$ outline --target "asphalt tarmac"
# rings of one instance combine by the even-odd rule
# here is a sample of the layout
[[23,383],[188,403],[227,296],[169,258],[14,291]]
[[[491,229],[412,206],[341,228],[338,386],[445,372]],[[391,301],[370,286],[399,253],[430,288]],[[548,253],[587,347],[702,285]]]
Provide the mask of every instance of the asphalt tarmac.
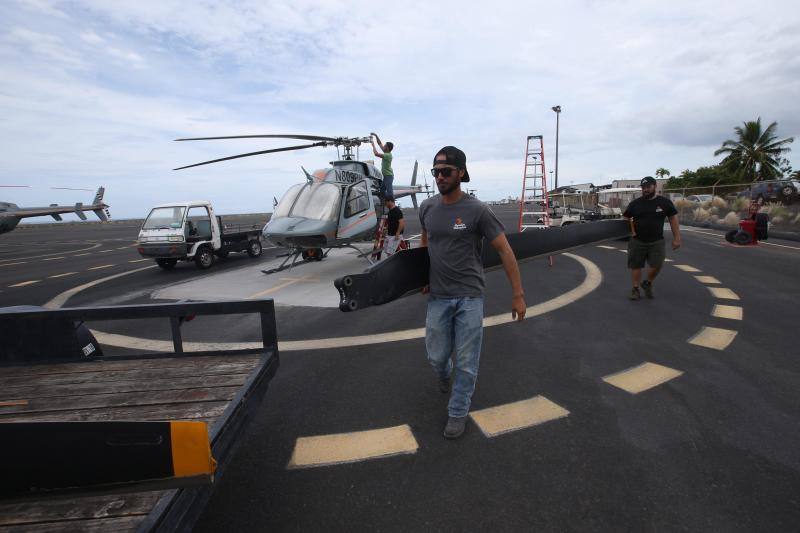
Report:
[[[133,246],[139,226],[122,223],[23,228],[0,237],[0,302],[4,305],[49,303],[72,288],[71,297],[54,301],[68,306],[163,301],[215,289],[215,293],[275,297],[282,361],[262,406],[200,520],[196,531],[475,531],[676,531],[790,531],[800,522],[800,374],[796,310],[800,295],[800,245],[774,239],[753,247],[728,246],[719,231],[683,228],[683,248],[672,253],[655,285],[655,300],[630,301],[624,242],[614,241],[556,257],[552,267],[543,259],[521,264],[530,319],[509,323],[510,288],[502,270],[487,273],[486,316],[499,318],[485,328],[480,375],[465,436],[455,442],[442,439],[447,400],[427,363],[420,328],[424,327],[425,298],[418,294],[362,312],[342,313],[300,289],[307,281],[322,277],[325,261],[278,274],[287,280],[259,282],[253,273],[273,263],[279,250],[269,249],[258,259],[235,253],[206,272],[186,263],[167,273],[140,259]],[[254,342],[258,332],[250,318],[235,317],[185,326],[184,340],[203,342]],[[92,328],[119,336],[110,352],[127,350],[124,339],[167,340],[166,327],[97,323]],[[513,209],[496,209],[509,230],[517,225]],[[405,210],[411,236],[420,228],[412,210]],[[77,291],[73,289],[118,274],[125,274]],[[352,261],[341,268],[364,268]]]

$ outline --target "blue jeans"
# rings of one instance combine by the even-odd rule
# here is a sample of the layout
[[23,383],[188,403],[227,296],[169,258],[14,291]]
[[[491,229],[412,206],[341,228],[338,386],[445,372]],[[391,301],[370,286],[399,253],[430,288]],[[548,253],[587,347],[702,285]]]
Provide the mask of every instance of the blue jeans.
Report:
[[428,301],[426,324],[426,347],[429,361],[436,371],[440,379],[449,378],[453,368],[453,359],[450,354],[455,353],[455,373],[448,408],[449,417],[462,417],[468,414],[477,378],[483,330],[483,297],[468,297],[446,298],[430,297]]
[[394,175],[384,175],[382,189],[385,197],[387,196],[392,197],[394,196],[393,191],[393,183]]

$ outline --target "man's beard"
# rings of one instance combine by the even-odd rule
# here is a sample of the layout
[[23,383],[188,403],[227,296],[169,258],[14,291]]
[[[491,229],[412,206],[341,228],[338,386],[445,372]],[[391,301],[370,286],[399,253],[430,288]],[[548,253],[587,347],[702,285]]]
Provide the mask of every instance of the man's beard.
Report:
[[437,181],[437,187],[441,195],[446,195],[458,188],[461,183],[457,181],[449,184],[446,182],[441,184]]
[[642,196],[645,199],[652,199],[655,195],[655,191],[648,193],[643,193]]

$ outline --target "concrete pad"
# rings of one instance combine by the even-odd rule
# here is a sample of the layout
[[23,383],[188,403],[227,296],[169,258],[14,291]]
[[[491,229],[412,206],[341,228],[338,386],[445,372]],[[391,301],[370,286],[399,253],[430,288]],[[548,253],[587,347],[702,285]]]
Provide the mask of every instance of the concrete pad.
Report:
[[711,327],[703,327],[700,331],[687,341],[692,344],[717,350],[723,350],[731,344],[735,338],[738,332],[733,330]]
[[351,249],[332,249],[323,261],[299,262],[291,269],[271,274],[265,274],[261,271],[278,267],[284,258],[280,258],[229,271],[208,275],[198,279],[174,285],[154,292],[153,297],[157,299],[178,300],[185,299],[215,301],[235,299],[248,299],[273,298],[276,305],[338,308],[340,299],[338,292],[332,284],[335,279],[344,275],[363,272],[369,265],[366,259],[357,257],[358,253]]
[[470,416],[487,437],[492,437],[541,424],[549,421],[569,416],[569,411],[542,396],[471,412]]
[[738,306],[716,305],[712,311],[712,316],[728,319],[735,320],[743,320],[743,308]]
[[707,287],[712,294],[713,297],[721,299],[739,300],[740,299],[738,295],[730,289],[726,288]]
[[682,375],[682,371],[677,370],[657,364],[646,362],[636,367],[614,374],[602,378],[605,382],[622,389],[632,394],[637,394],[655,387]]
[[357,432],[298,438],[291,458],[287,468],[292,469],[313,467],[356,462],[369,459],[388,457],[401,454],[413,454],[418,450],[418,445],[408,424],[394,427]]

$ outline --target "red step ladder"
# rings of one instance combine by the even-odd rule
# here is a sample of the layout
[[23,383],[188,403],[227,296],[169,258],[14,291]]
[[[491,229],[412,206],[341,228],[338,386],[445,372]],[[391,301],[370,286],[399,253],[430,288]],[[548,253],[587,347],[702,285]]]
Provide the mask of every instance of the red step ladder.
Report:
[[519,204],[519,225],[518,230],[522,232],[528,229],[548,229],[551,224],[549,208],[549,200],[546,181],[543,139],[541,135],[527,136],[522,191]]

